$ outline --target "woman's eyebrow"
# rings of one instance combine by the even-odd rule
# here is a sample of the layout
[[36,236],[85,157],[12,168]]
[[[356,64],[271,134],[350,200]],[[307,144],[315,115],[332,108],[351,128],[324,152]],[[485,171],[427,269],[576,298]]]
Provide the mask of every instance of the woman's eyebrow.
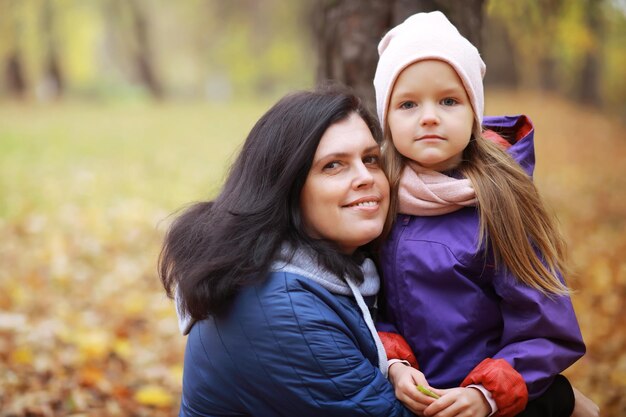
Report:
[[[333,153],[326,154],[317,159],[314,160],[313,164],[314,166],[323,161],[330,159],[338,158],[339,159],[348,157],[352,154],[349,152],[331,152]],[[373,145],[368,147],[363,150],[363,153],[369,153],[375,151],[380,151],[379,145]]]
[[350,153],[346,152],[333,152],[324,155],[314,161],[317,162],[334,158],[342,158],[346,157],[350,155]]
[[380,151],[380,146],[377,144],[366,148],[364,151],[364,153],[368,153],[377,150],[375,151]]

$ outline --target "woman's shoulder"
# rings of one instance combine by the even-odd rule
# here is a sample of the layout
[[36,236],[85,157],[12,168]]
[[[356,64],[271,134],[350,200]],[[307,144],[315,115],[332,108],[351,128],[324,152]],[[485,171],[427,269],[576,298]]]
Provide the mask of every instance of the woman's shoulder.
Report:
[[279,271],[270,271],[264,280],[241,290],[234,301],[231,310],[233,314],[248,314],[252,323],[262,315],[266,317],[281,317],[285,319],[297,316],[308,315],[315,310],[335,310],[345,308],[345,297],[333,294],[319,284],[304,276],[293,272]]
[[[258,321],[264,316],[271,315],[278,311],[284,316],[296,314],[299,310],[293,309],[293,299],[306,299],[310,302],[313,298],[324,299],[324,291],[320,291],[316,284],[302,276],[288,272],[271,271],[266,274],[265,278],[254,283],[248,284],[239,289],[226,312],[219,317],[236,317],[248,314],[245,323],[253,327],[258,325]],[[189,334],[191,329],[197,322],[184,313],[177,295],[177,311],[180,331],[185,335]],[[207,324],[213,319],[203,320],[205,329]],[[220,318],[219,322],[226,322]],[[248,315],[249,311],[254,313]]]
[[333,343],[330,328],[344,329],[344,333],[366,332],[360,314],[347,297],[332,294],[319,285],[307,278],[293,273],[280,271],[269,273],[264,281],[244,288],[234,299],[229,309],[223,315],[209,318],[197,323],[197,335],[190,334],[190,338],[213,339],[218,335],[223,344],[222,348],[229,349],[245,339],[249,341],[256,351],[261,351],[261,355],[271,354],[278,344],[305,347],[310,339],[319,340],[325,343]]
[[[211,317],[195,324],[188,338],[183,387],[188,395],[206,402],[207,396],[217,402],[231,402],[238,406],[242,390],[249,400],[259,405],[268,404],[299,408],[320,407],[316,399],[323,401],[332,398],[348,407],[345,393],[361,392],[367,380],[378,372],[369,362],[376,352],[374,343],[366,328],[358,322],[359,312],[338,301],[341,297],[335,296],[307,278],[293,273],[281,271],[269,273],[264,281],[247,287],[240,292],[227,313],[219,317]],[[371,396],[378,396],[383,388],[379,385]],[[257,414],[272,413],[256,407]],[[230,384],[234,374],[239,384]],[[247,387],[252,387],[252,391],[246,391]]]
[[253,286],[254,291],[261,296],[273,297],[280,296],[290,298],[296,296],[309,297],[332,298],[336,296],[331,293],[318,283],[302,274],[291,271],[276,270],[268,272],[265,280]]
[[314,320],[319,317],[319,311],[331,311],[338,302],[331,300],[332,295],[314,283],[304,277],[288,272],[269,272],[264,280],[242,288],[234,298],[229,308],[222,315],[214,316],[196,323],[201,334],[212,334],[219,330],[222,336],[228,335],[242,331],[247,335],[253,335],[257,338],[267,332],[278,334],[285,332],[300,332],[299,326],[306,320]]

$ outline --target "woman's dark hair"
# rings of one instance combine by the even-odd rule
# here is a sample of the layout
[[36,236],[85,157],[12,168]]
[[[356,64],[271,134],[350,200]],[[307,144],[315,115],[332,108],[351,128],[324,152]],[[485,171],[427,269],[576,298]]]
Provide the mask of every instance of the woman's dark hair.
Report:
[[199,320],[223,312],[241,287],[265,278],[271,263],[284,241],[293,247],[308,246],[316,252],[320,263],[338,276],[349,276],[358,282],[364,280],[359,265],[358,255],[350,256],[342,254],[332,242],[314,239],[306,234],[300,208],[300,195],[319,143],[327,128],[356,112],[364,120],[378,143],[382,140],[379,124],[355,95],[337,86],[329,86],[317,90],[293,93],[281,99],[261,117],[251,130],[237,159],[231,167],[222,190],[214,201],[194,203],[174,221],[165,238],[159,261],[159,273],[167,294],[171,297],[177,292],[184,309],[192,317]]

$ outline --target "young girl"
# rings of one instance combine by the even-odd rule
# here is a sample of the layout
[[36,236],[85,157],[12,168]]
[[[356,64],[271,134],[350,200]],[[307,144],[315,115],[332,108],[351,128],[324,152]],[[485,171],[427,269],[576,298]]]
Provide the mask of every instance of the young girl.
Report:
[[[399,397],[417,414],[429,416],[459,416],[516,415],[526,408],[523,415],[570,416],[575,401],[570,384],[559,374],[584,354],[585,347],[562,274],[566,271],[564,260],[565,246],[531,179],[534,164],[533,129],[526,117],[485,119],[485,125],[509,140],[499,144],[486,139],[482,132],[484,64],[478,52],[440,12],[416,14],[386,34],[379,46],[380,57],[374,81],[379,117],[384,130],[384,155],[392,188],[392,205],[399,213],[381,253],[388,325],[380,328],[402,334],[414,352],[421,372],[401,365],[391,365],[390,376]],[[442,398],[435,400],[415,390],[415,382],[430,388]]]

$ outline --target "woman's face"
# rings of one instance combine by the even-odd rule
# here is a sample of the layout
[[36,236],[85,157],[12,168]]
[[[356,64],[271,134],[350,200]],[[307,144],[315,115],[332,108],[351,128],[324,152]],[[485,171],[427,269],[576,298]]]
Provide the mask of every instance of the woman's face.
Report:
[[389,184],[380,164],[380,149],[363,119],[358,114],[354,113],[347,118],[330,126],[323,135],[313,158],[313,162],[300,196],[300,205],[307,233],[312,237],[329,240],[337,244],[344,253],[351,253],[357,248],[373,240],[381,234],[389,205]]

